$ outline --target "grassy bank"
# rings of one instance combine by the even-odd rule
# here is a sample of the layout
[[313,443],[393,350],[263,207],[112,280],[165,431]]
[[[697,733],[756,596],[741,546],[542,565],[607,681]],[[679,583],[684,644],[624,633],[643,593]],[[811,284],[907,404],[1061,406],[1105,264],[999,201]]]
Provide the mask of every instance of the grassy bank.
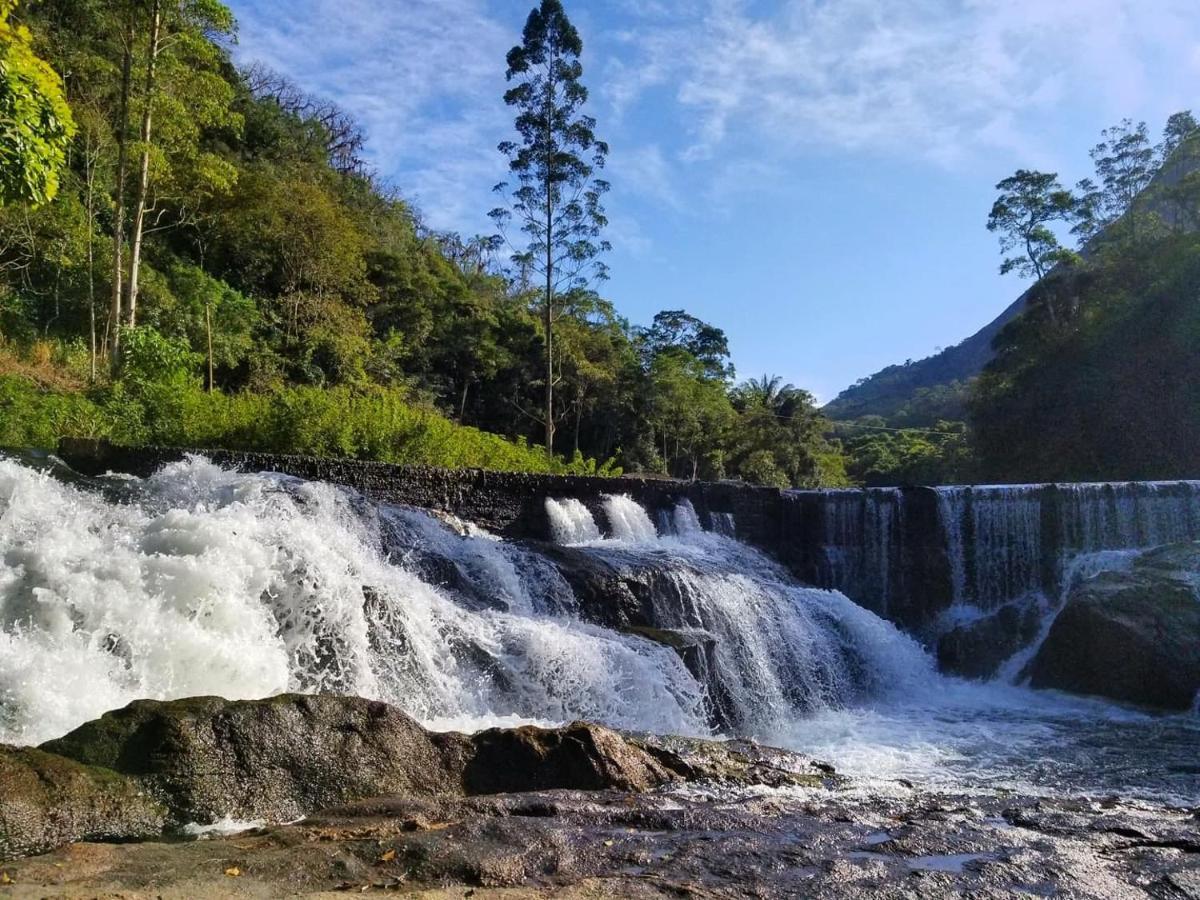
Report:
[[195,379],[174,375],[163,379],[135,378],[90,386],[68,361],[8,354],[0,362],[0,447],[53,448],[62,436],[107,438],[117,443],[220,448],[377,460],[391,463],[532,472],[618,474],[587,460],[548,459],[541,449],[452,422],[437,412],[412,401],[399,390],[374,386],[326,388],[291,386],[261,393],[206,393]]

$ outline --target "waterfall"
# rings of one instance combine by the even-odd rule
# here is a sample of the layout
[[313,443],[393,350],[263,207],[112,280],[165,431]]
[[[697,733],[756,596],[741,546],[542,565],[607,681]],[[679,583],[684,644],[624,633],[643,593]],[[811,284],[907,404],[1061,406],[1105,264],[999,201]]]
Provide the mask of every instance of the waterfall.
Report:
[[821,565],[818,580],[820,584],[848,593],[865,606],[883,615],[887,614],[892,596],[900,587],[901,572],[896,564],[902,550],[904,510],[903,493],[898,489],[821,491],[822,502]]
[[[703,530],[700,520],[691,502],[683,499],[675,508],[671,516],[672,534],[684,536],[700,534]],[[732,516],[727,516],[730,523],[730,533],[726,536],[732,536]],[[722,528],[718,527],[713,529],[719,533],[725,533]],[[716,522],[724,522],[723,518],[714,520]]]
[[938,488],[937,495],[939,524],[944,536],[946,552],[950,567],[952,601],[955,607],[961,607],[966,601],[966,579],[965,548],[963,532],[963,510],[962,495],[965,489],[961,488]]
[[601,533],[591,513],[581,501],[573,498],[558,500],[546,498],[545,507],[549,521],[552,536],[558,544],[577,544],[600,539]]
[[[0,741],[37,743],[139,697],[170,698],[201,694],[247,699],[287,691],[351,693],[392,702],[432,727],[477,728],[500,722],[590,719],[633,730],[709,734],[715,715],[741,733],[763,735],[810,710],[835,708],[893,692],[933,677],[929,659],[908,636],[835,592],[803,587],[759,551],[702,528],[689,505],[674,510],[675,534],[659,538],[647,514],[627,497],[613,496],[604,503],[613,534],[605,540],[582,502],[551,499],[545,509],[561,549],[504,541],[421,510],[372,503],[351,491],[283,476],[229,472],[198,458],[189,458],[145,479],[62,480],[7,459],[0,466]],[[618,632],[586,620],[562,568],[572,560],[643,578],[653,628],[674,630],[700,651],[690,656],[638,634]]]
[[1042,533],[1041,528],[1041,501],[1035,489],[1027,487],[1009,488],[983,488],[972,491],[970,509],[974,605],[985,610],[994,610],[1009,600],[1016,599],[1038,590],[1041,585]]
[[1072,552],[1079,553],[1151,547],[1200,537],[1200,482],[1148,482],[1140,483],[1085,484],[1061,485],[1058,489],[1063,495],[1063,546]]
[[988,611],[1038,593],[1055,599],[1080,578],[1119,564],[1133,551],[1180,541],[1200,539],[1200,482],[1179,481],[937,488],[939,526],[949,565],[954,603]]
[[613,537],[618,540],[637,542],[654,541],[658,536],[658,532],[645,510],[626,495],[606,495],[604,499],[604,508]]

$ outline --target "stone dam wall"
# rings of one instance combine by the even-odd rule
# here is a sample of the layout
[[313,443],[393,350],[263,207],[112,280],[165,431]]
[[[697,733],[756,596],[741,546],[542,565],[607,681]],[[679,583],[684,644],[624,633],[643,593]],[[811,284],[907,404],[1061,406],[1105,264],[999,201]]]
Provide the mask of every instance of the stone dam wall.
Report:
[[239,451],[158,447],[123,447],[102,441],[63,439],[57,454],[76,471],[89,475],[119,472],[147,477],[163,465],[194,453],[205,457],[220,465],[247,471],[268,471],[345,485],[374,500],[449,512],[507,538],[548,540],[551,534],[544,499],[576,499],[587,505],[602,528],[606,525],[602,504],[604,495],[625,493],[653,514],[690,499],[706,528],[713,527],[713,514],[733,515],[740,538],[775,553],[781,538],[781,491],[732,483],[711,484],[658,478],[566,476],[501,472],[473,469],[454,470],[394,465],[376,462]]
[[716,530],[731,515],[737,537],[771,554],[807,583],[834,589],[928,641],[936,637],[951,606],[967,606],[990,612],[1034,594],[1056,597],[1069,577],[1071,562],[1090,555],[1200,539],[1200,482],[1180,482],[790,491],[732,483],[686,482],[660,478],[563,476],[399,466],[374,462],[223,450],[117,446],[101,441],[65,439],[58,453],[75,470],[92,476],[111,471],[145,476],[188,453],[198,453],[218,464],[248,471],[269,471],[345,485],[374,500],[448,512],[510,539],[550,539],[545,500],[575,498],[588,506],[600,527],[605,530],[604,495],[627,494],[653,516],[685,499],[691,502],[705,527]]

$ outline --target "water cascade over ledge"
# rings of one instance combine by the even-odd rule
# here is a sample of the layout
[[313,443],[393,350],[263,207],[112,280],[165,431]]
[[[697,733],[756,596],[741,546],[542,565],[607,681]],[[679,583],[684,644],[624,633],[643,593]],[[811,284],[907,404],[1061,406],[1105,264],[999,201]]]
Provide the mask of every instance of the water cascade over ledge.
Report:
[[[288,691],[348,693],[390,701],[433,728],[472,730],[496,724],[588,719],[635,731],[751,736],[819,754],[850,774],[951,784],[1020,785],[1027,789],[1121,789],[1153,796],[1200,799],[1193,758],[1200,727],[1194,717],[1161,718],[1003,684],[972,684],[941,676],[919,641],[839,591],[806,586],[782,562],[731,536],[762,525],[683,500],[649,510],[618,491],[585,503],[572,496],[539,497],[552,540],[503,539],[442,512],[371,500],[352,490],[284,475],[241,473],[193,456],[147,476],[85,478],[54,462],[0,457],[0,741],[35,744],[137,698],[211,694],[243,699]],[[991,604],[1045,576],[1046,507],[1005,506],[986,490],[939,492],[932,507],[957,558],[952,587],[959,602]],[[878,611],[895,615],[913,573],[898,548],[913,521],[926,514],[907,492],[840,493],[820,521],[832,541],[825,556],[828,578],[878,592]],[[1195,526],[1194,494],[1165,486],[1159,495],[1105,499],[1109,512],[1096,512],[1092,497],[1071,495],[1073,514],[1055,521],[1091,559],[1127,539],[1166,540]],[[1006,553],[1000,535],[1015,530],[1029,538]]]
[[1005,605],[1038,595],[1053,605],[1074,579],[1120,563],[1132,551],[1200,538],[1200,481],[1177,481],[810,491],[786,492],[781,553],[804,580],[841,591],[863,605],[928,639],[960,610],[990,613]]
[[[495,722],[591,719],[619,727],[660,732],[706,733],[719,721],[745,733],[764,733],[776,722],[877,694],[932,675],[928,659],[910,638],[835,592],[803,587],[761,553],[728,538],[701,532],[690,509],[679,510],[680,534],[660,538],[644,509],[623,496],[605,498],[611,537],[604,539],[590,512],[577,501],[545,501],[564,556],[546,556],[534,545],[505,542],[418,509],[371,503],[350,490],[284,476],[234,473],[196,458],[167,466],[148,479],[106,479],[81,488],[11,461],[0,461],[0,531],[5,549],[0,589],[0,740],[27,742],[51,737],[134,698],[215,694],[236,699],[292,690],[351,693],[394,702],[426,723],[475,727]],[[584,609],[562,572],[597,566],[631,582],[646,579],[646,611],[621,618],[616,609]],[[673,642],[706,647],[689,670]]]

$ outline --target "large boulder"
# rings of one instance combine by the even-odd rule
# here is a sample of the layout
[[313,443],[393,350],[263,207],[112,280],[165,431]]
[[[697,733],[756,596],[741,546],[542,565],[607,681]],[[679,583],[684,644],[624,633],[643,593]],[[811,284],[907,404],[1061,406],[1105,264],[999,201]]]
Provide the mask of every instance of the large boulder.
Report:
[[[286,821],[326,807],[375,796],[456,796],[555,789],[643,791],[672,781],[706,779],[706,771],[675,751],[581,721],[559,728],[492,729],[473,735],[428,732],[400,710],[378,701],[327,695],[282,695],[262,700],[232,702],[211,696],[166,702],[143,700],[105,715],[42,747],[45,751],[129,776],[168,809],[168,823],[211,822],[224,817]],[[740,768],[742,783],[759,783],[759,769],[746,762]],[[724,761],[732,751],[719,748],[718,754]]]
[[604,728],[581,722],[557,729],[530,727],[486,730],[473,736],[471,757],[463,772],[463,786],[467,794],[493,794],[555,789],[645,791],[688,776],[690,771],[675,754],[660,751]]
[[1200,542],[1159,548],[1138,556],[1128,571],[1103,573],[1074,587],[1029,668],[1032,686],[1102,696],[1121,701],[1170,710],[1190,710],[1200,689],[1200,596],[1196,595],[1200,578]]
[[322,695],[284,695],[256,701],[229,701],[211,696],[166,702],[141,700],[86,724],[62,738],[43,745],[43,749],[91,765],[106,767],[138,779],[168,806],[174,823],[211,822],[227,815],[242,819],[290,820],[327,805],[383,794],[428,795],[459,790],[459,782],[447,761],[466,754],[464,736],[429,733],[397,708],[359,698]]
[[0,745],[0,861],[43,852],[73,841],[107,841],[146,838],[160,834],[166,818],[165,808],[148,796],[135,781],[106,769],[88,766],[33,748],[19,748]]
[[936,649],[940,671],[975,679],[992,678],[1007,660],[1034,640],[1038,634],[1041,615],[1037,602],[1030,600],[1006,605],[990,614],[956,626],[945,633],[938,639]]

